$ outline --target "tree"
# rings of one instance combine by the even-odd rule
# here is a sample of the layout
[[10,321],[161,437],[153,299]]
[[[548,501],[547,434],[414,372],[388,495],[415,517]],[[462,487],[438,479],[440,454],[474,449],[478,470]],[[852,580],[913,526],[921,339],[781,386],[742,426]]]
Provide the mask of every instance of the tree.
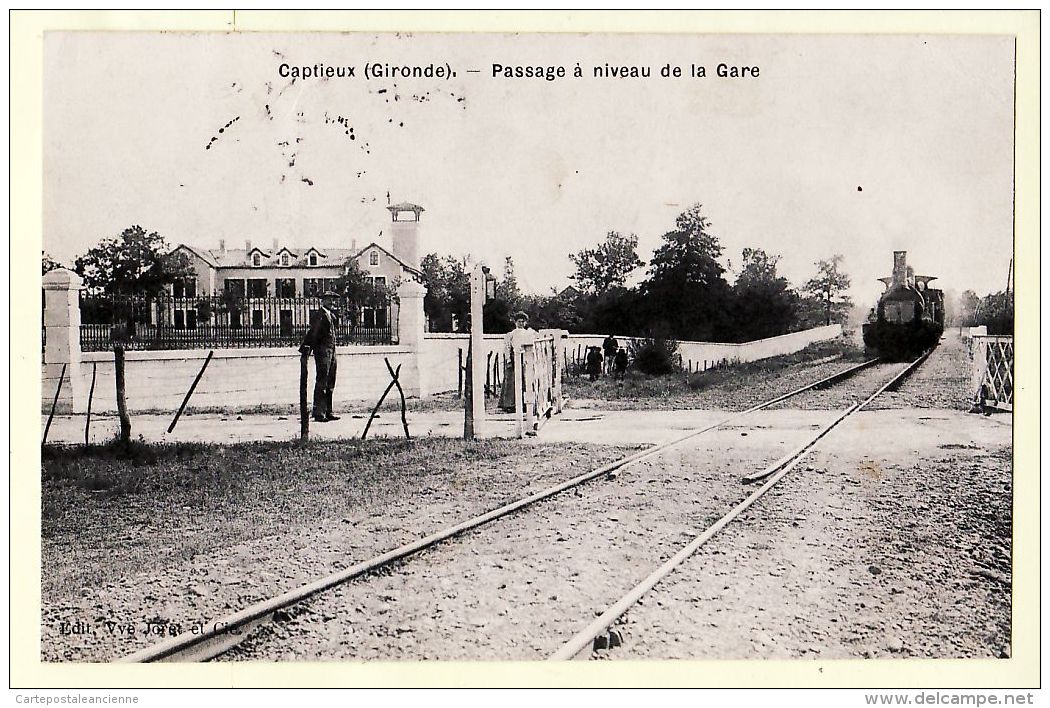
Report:
[[388,285],[378,284],[361,269],[355,257],[349,257],[344,264],[344,274],[337,279],[335,285],[337,291],[345,300],[351,320],[355,324],[360,321],[360,312],[362,307],[371,307],[380,308],[385,307],[393,299],[398,283],[392,283]]
[[507,305],[508,310],[513,310],[520,309],[522,302],[522,295],[516,279],[514,263],[512,257],[508,255],[504,261],[503,276],[502,280],[497,283],[495,296],[497,300],[503,300]]
[[981,304],[981,300],[973,290],[965,290],[959,297],[953,313],[952,324],[959,326],[974,326],[978,310]]
[[747,341],[780,335],[792,330],[797,321],[799,297],[791,288],[787,280],[776,273],[780,255],[771,256],[761,249],[744,248],[742,252],[742,268],[733,287],[733,309],[735,325],[734,341]]
[[1014,319],[1013,300],[1007,292],[1002,291],[984,296],[975,312],[975,322],[977,326],[986,325],[988,335],[999,335],[1004,336],[1013,335],[1014,325]]
[[650,263],[648,278],[640,287],[646,301],[650,326],[654,333],[673,337],[677,339],[710,340],[722,334],[727,317],[729,287],[723,276],[725,270],[718,261],[723,250],[718,240],[710,231],[711,223],[702,212],[702,205],[694,204],[676,218],[676,229],[663,235],[664,244],[656,250]]
[[106,238],[84,255],[76,259],[74,270],[83,278],[87,289],[95,293],[150,296],[160,295],[166,285],[178,278],[193,274],[187,257],[180,253],[173,253],[163,238],[156,232],[147,233],[141,226],[136,225],[126,229],[117,237]]
[[45,275],[49,272],[58,268],[63,268],[62,264],[51,258],[47,253],[42,251],[42,275]]
[[421,260],[421,267],[427,292],[424,301],[424,310],[431,324],[432,331],[445,332],[454,331],[453,323],[457,324],[456,331],[466,331],[470,308],[469,295],[469,276],[466,271],[465,259],[457,259],[451,256],[441,256],[436,253],[429,253]]
[[844,293],[850,286],[850,277],[840,269],[844,259],[842,255],[836,254],[829,259],[816,261],[817,275],[808,281],[803,287],[803,291],[808,294],[811,299],[820,303],[822,308],[825,325],[830,325],[832,321],[844,323],[852,306],[852,300]]
[[634,234],[623,235],[615,231],[609,231],[604,242],[593,248],[582,250],[569,256],[577,270],[571,277],[583,290],[592,294],[600,294],[612,287],[623,287],[629,275],[644,264],[637,256],[638,237]]
[[564,329],[575,332],[583,331],[581,327],[582,321],[579,307],[582,296],[574,289],[566,289],[560,292],[553,288],[547,295],[523,295],[521,309],[529,315],[530,326],[535,329],[552,328]]

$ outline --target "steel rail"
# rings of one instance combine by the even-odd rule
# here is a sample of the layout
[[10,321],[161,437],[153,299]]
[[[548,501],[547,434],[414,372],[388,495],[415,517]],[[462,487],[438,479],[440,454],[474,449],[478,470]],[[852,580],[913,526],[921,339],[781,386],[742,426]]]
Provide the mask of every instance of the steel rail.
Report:
[[785,476],[802,462],[813,446],[841,422],[866,406],[885,391],[897,386],[927,358],[932,351],[930,349],[863,401],[850,406],[800,448],[801,452],[782,458],[759,474],[749,478],[753,480],[772,475],[765,483],[701,533],[627,593],[568,641],[554,654],[548,658],[552,661],[561,661],[574,659],[593,646],[594,639],[606,630],[641,598],[722,529],[762,497]]
[[207,625],[197,634],[185,633],[154,644],[115,660],[119,663],[176,662],[206,661],[224,652],[244,639],[250,628],[261,624],[276,611],[298,603],[315,595],[485,524],[596,478],[660,453],[748,414],[775,404],[806,391],[822,387],[846,378],[877,363],[879,359],[872,359],[733,414],[717,422],[690,432],[673,440],[648,448],[595,469],[422,538],[267,600],[261,601]]

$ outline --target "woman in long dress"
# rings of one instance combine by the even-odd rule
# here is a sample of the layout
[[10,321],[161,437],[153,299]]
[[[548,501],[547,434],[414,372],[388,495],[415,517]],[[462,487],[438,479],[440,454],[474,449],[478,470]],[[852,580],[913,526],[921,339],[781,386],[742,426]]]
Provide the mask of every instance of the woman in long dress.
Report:
[[[528,328],[528,315],[522,311],[514,314],[515,329],[505,335],[504,340],[504,375],[499,404],[500,409],[505,412],[515,412],[514,390],[512,386],[515,380],[520,380],[520,375],[516,375],[517,368],[516,363],[520,356],[520,346],[516,349],[514,345],[516,338],[519,342],[527,340],[523,335],[525,332],[534,334],[534,331]],[[524,388],[524,381],[520,385]]]

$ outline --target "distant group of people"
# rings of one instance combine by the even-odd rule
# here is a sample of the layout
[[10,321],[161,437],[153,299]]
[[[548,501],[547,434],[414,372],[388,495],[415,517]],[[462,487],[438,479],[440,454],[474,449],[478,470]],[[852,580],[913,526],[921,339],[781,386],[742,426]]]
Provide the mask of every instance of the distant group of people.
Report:
[[612,375],[618,379],[624,379],[628,363],[628,355],[626,349],[620,345],[614,336],[610,334],[603,342],[602,347],[592,346],[588,347],[586,358],[586,370],[590,381],[595,381],[602,375]]

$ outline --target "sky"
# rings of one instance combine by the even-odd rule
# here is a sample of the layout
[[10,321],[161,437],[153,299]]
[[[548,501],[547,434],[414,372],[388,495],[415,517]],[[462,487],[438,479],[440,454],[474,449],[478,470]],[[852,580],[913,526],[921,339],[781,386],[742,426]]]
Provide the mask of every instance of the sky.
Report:
[[[597,244],[609,230],[638,234],[640,258],[647,261],[681,210],[700,202],[725,250],[730,282],[745,246],[781,255],[780,273],[798,285],[814,274],[816,260],[841,253],[857,304],[873,303],[892,267],[892,250],[905,250],[917,273],[937,276],[940,288],[984,294],[1004,289],[1012,251],[1013,43],[1011,37],[973,36],[348,34],[48,33],[44,42],[44,249],[63,263],[134,223],[161,234],[170,243],[204,247],[258,245],[340,247],[389,240],[387,198],[423,205],[420,252],[471,256],[499,269],[508,254],[524,291],[545,292],[571,284],[568,254]],[[365,78],[365,65],[377,62],[394,66],[443,66],[456,72],[453,78]],[[553,80],[492,76],[492,66],[565,67],[567,76]],[[296,78],[280,75],[286,67],[354,67],[354,77]],[[594,77],[592,68],[605,65],[650,68],[649,78]],[[716,66],[758,66],[757,78],[719,78]],[[683,70],[680,78],[660,76],[665,64]],[[705,78],[690,77],[692,65],[705,67]],[[571,76],[578,62],[584,77]]]

